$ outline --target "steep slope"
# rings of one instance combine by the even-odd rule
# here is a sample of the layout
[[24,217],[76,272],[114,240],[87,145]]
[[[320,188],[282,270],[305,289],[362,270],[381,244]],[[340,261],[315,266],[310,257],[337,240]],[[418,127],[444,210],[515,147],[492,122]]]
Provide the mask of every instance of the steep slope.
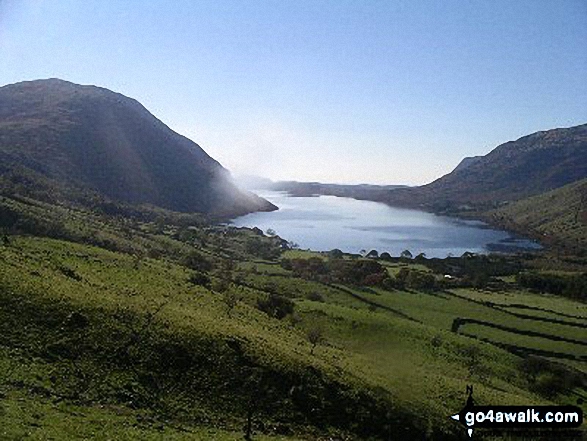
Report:
[[436,211],[458,211],[467,206],[482,210],[495,207],[504,203],[543,193],[587,177],[587,124],[568,128],[562,128],[538,132],[501,145],[485,156],[464,159],[452,172],[424,186],[408,189],[391,190],[384,199],[376,198],[390,204],[424,208]]
[[463,170],[471,165],[475,163],[480,159],[483,157],[481,156],[476,156],[472,157],[465,157],[457,166],[453,171],[454,172],[461,170]]
[[532,197],[509,204],[490,213],[490,220],[507,228],[520,230],[531,233],[545,242],[555,246],[570,249],[575,252],[585,253],[587,249],[587,178],[579,181],[537,196]]
[[71,188],[94,193],[112,200],[133,204],[150,204],[177,211],[227,215],[275,209],[270,203],[250,193],[242,192],[232,184],[228,172],[195,143],[173,131],[150,113],[137,101],[102,88],[79,85],[56,79],[17,83],[0,88],[0,166],[2,173],[12,175],[12,181],[26,180],[26,185],[45,185],[50,190],[52,186]]

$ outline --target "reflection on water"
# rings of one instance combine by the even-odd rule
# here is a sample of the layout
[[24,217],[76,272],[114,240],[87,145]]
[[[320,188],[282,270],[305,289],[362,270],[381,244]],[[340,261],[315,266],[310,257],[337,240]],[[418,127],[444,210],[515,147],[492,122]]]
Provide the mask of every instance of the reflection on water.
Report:
[[534,249],[541,248],[536,243],[525,239],[516,238],[507,232],[491,229],[481,222],[460,220],[415,210],[402,209],[390,207],[381,203],[329,196],[307,197],[289,197],[285,192],[256,192],[279,207],[278,211],[251,214],[237,218],[232,223],[236,226],[258,227],[264,231],[272,229],[283,238],[296,243],[303,249],[326,250],[338,248],[346,252],[356,253],[362,250],[376,249],[380,252],[386,251],[393,255],[397,255],[406,248],[416,255],[423,252],[429,257],[445,257],[450,254],[458,256],[467,251],[478,253],[507,249]]

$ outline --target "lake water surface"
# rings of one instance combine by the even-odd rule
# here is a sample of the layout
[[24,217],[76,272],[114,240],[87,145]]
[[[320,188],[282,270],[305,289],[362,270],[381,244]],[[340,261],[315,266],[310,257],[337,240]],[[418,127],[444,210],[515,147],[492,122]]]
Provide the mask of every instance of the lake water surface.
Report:
[[296,243],[303,249],[322,251],[338,248],[346,252],[357,253],[361,250],[375,249],[380,252],[387,251],[393,256],[399,255],[403,250],[408,249],[415,255],[425,253],[427,257],[445,257],[449,255],[459,256],[465,252],[484,253],[494,250],[531,249],[541,248],[536,243],[529,240],[513,237],[510,233],[489,228],[481,222],[460,220],[415,210],[393,208],[381,203],[330,196],[302,197],[291,197],[285,192],[256,191],[256,193],[270,201],[279,207],[279,211],[254,213],[234,219],[232,224],[236,226],[257,227],[263,230],[272,229],[282,238]]

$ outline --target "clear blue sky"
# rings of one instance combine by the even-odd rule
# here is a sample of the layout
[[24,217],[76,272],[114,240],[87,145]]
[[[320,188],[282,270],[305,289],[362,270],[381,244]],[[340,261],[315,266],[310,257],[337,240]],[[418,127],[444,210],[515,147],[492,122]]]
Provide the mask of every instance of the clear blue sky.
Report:
[[499,144],[536,131],[587,123],[587,0],[451,0],[275,1],[19,0],[0,0],[0,85],[37,78],[57,77],[79,83],[100,85],[135,98],[170,127],[194,140],[234,173],[251,173],[276,179],[318,180],[327,182],[426,183],[449,171],[465,156],[484,154]]

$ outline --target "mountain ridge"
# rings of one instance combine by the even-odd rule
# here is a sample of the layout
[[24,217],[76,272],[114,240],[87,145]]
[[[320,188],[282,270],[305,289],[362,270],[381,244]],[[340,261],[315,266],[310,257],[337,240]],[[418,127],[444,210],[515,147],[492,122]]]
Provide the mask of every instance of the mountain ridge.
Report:
[[425,191],[431,191],[435,196],[461,203],[482,202],[501,202],[520,199],[549,191],[587,177],[587,124],[577,126],[541,131],[499,145],[486,155],[480,157],[465,167],[457,167],[450,173],[420,188]]
[[175,132],[153,115],[138,101],[107,89],[95,86],[84,86],[58,79],[48,79],[23,82],[0,87],[0,153],[5,171],[25,170],[63,184],[82,188],[116,201],[133,204],[149,204],[181,212],[198,212],[225,215],[236,215],[254,211],[276,209],[272,204],[250,193],[238,189],[232,182],[228,171],[206,153],[198,144]]

